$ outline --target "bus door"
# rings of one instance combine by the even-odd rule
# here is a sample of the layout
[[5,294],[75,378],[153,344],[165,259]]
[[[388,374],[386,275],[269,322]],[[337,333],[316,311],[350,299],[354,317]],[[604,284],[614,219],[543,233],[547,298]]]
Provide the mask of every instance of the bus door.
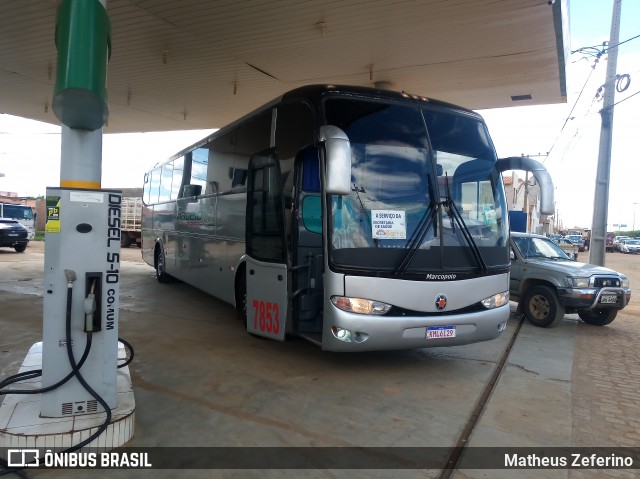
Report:
[[293,260],[293,314],[296,332],[321,343],[323,302],[324,292],[323,281],[322,203],[319,153],[317,148],[311,147],[300,152],[296,160],[295,172],[296,176],[296,190],[292,228]]
[[246,226],[246,285],[247,289],[246,302],[247,330],[253,334],[283,341],[285,336],[288,308],[287,266],[286,260],[284,204],[279,163],[275,151],[271,149],[251,157],[248,168]]

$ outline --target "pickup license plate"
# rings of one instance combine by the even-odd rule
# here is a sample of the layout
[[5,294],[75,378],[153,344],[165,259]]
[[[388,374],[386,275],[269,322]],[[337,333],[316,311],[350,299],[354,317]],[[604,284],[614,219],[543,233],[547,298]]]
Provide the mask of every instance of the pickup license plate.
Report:
[[456,336],[456,330],[455,326],[439,326],[437,327],[427,327],[426,336],[427,339],[437,339],[452,338]]
[[9,233],[8,236],[11,237],[16,237],[19,235],[16,233]]
[[613,304],[617,303],[617,296],[615,295],[602,295],[600,299],[600,303],[609,304]]

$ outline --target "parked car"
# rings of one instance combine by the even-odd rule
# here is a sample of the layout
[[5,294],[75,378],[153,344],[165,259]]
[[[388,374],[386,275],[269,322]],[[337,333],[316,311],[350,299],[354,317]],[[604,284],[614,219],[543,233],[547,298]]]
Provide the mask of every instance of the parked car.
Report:
[[570,234],[572,235],[567,235],[566,234],[565,239],[569,240],[570,242],[578,246],[578,251],[580,252],[584,252],[585,250],[585,244],[582,235]]
[[28,244],[28,231],[26,227],[21,224],[16,220],[5,218],[0,218],[0,247],[10,247],[14,248],[16,252],[24,252]]
[[577,313],[584,323],[601,326],[611,323],[615,318],[618,311],[627,306],[631,296],[631,292],[628,277],[609,268],[578,262],[569,257],[556,243],[541,235],[511,232],[511,250],[510,299],[519,303],[517,312],[523,314],[533,324],[540,327],[551,327],[557,325],[567,313]]
[[551,234],[547,237],[558,244],[559,240],[563,238],[563,236],[559,234]]
[[640,254],[640,240],[636,239],[627,239],[621,241],[620,246],[620,251],[627,254],[631,253],[636,254]]
[[621,244],[620,246],[621,241],[626,239],[630,239],[630,237],[628,236],[623,235],[619,235],[614,237],[613,245],[614,249],[614,251],[619,252],[621,251]]
[[554,242],[571,258],[577,260],[578,258],[579,246],[565,238],[561,237],[561,238]]

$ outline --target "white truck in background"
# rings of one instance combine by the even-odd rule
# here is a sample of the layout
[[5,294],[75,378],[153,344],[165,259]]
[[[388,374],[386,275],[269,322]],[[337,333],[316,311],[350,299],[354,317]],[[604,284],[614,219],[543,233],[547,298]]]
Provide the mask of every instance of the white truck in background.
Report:
[[121,226],[121,247],[126,248],[135,244],[139,247],[141,247],[141,226],[142,204],[142,197],[123,197],[121,207],[121,217],[122,221]]
[[34,240],[35,236],[35,216],[31,207],[17,203],[5,202],[0,202],[0,217],[17,221],[28,229],[28,240]]

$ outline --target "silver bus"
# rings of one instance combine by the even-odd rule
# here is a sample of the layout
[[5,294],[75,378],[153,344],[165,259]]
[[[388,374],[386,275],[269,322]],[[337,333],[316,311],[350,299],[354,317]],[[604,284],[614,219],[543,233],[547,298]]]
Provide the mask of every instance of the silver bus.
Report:
[[355,87],[327,85],[302,87],[289,92],[177,154],[144,175],[141,253],[161,283],[177,278],[237,307],[249,333],[282,341],[286,335],[299,335],[331,351],[359,351],[419,348],[465,344],[497,338],[505,328],[509,314],[509,233],[507,209],[501,173],[515,165],[536,172],[523,158],[498,160],[483,119],[472,111],[443,102],[402,93]]

